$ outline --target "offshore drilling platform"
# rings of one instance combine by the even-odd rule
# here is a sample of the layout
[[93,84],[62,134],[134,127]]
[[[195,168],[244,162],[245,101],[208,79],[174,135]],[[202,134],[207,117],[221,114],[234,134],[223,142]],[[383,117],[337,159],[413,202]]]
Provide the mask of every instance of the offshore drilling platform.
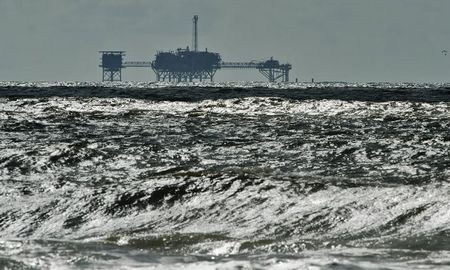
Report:
[[199,51],[198,46],[198,16],[193,16],[193,25],[192,50],[188,47],[185,49],[177,49],[176,51],[158,52],[154,61],[124,61],[125,51],[99,51],[102,55],[100,68],[101,66],[103,74],[102,81],[122,81],[122,69],[127,68],[151,68],[155,73],[157,81],[191,82],[195,80],[201,81],[208,80],[213,81],[217,70],[222,69],[235,69],[239,70],[246,69],[254,69],[258,71],[271,82],[289,82],[289,72],[293,67],[289,64],[282,64],[272,58],[265,61],[237,62],[226,62],[222,61],[220,54],[206,51]]

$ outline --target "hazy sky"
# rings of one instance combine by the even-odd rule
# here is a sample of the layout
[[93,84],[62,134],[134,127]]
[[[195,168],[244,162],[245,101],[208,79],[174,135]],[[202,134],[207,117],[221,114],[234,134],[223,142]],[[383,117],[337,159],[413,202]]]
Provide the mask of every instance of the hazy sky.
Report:
[[[446,57],[441,54],[442,49],[450,49],[450,0],[206,0],[0,0],[0,81],[16,80],[29,81],[43,80],[98,81],[101,77],[98,50],[127,50],[126,60],[153,60],[156,51],[174,49],[191,45],[192,15],[199,14],[200,47],[221,53],[223,60],[228,61],[262,60],[271,56],[283,62],[290,62],[293,66],[290,79],[309,80],[313,77],[319,81],[417,81],[421,82],[450,81],[450,55]],[[219,71],[215,80],[261,80],[265,79],[256,71]],[[128,69],[124,71],[124,80],[150,81],[156,79],[151,69]]]

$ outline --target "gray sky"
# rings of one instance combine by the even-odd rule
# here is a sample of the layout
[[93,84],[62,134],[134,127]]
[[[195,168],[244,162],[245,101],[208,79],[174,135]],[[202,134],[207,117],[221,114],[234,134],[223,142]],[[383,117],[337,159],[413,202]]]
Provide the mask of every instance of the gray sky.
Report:
[[[271,56],[283,62],[290,62],[293,66],[290,79],[309,80],[313,77],[319,81],[400,81],[423,82],[450,81],[450,55],[446,57],[441,54],[441,50],[450,48],[450,0],[445,0],[119,0],[0,0],[0,81],[14,80],[29,81],[43,80],[98,81],[101,77],[98,50],[127,50],[126,60],[152,60],[157,50],[170,50],[191,45],[191,20],[194,13],[199,15],[200,47],[220,53],[225,61],[261,60]],[[216,81],[235,80],[261,80],[265,79],[256,71],[218,71]],[[151,69],[128,69],[124,71],[124,80],[150,81],[156,79]]]

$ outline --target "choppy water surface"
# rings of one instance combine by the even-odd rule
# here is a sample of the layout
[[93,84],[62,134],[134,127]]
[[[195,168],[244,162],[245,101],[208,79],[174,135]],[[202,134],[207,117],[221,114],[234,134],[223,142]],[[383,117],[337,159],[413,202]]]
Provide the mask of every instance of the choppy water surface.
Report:
[[13,269],[146,268],[167,269],[450,269],[450,89],[445,85],[381,84],[347,84],[343,83],[272,85],[252,84],[240,85],[226,84],[194,85],[54,83],[0,83],[0,268]]

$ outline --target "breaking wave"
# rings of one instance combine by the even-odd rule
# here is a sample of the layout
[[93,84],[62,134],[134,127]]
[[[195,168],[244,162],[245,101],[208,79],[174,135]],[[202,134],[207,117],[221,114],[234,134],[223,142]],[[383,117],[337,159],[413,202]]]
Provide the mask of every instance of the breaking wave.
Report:
[[447,268],[450,263],[450,183],[450,90],[444,85],[378,84],[216,84],[198,85],[55,83],[1,83],[0,88],[0,259],[0,265],[12,268],[80,267],[113,268],[117,266],[206,269],[376,269]]

